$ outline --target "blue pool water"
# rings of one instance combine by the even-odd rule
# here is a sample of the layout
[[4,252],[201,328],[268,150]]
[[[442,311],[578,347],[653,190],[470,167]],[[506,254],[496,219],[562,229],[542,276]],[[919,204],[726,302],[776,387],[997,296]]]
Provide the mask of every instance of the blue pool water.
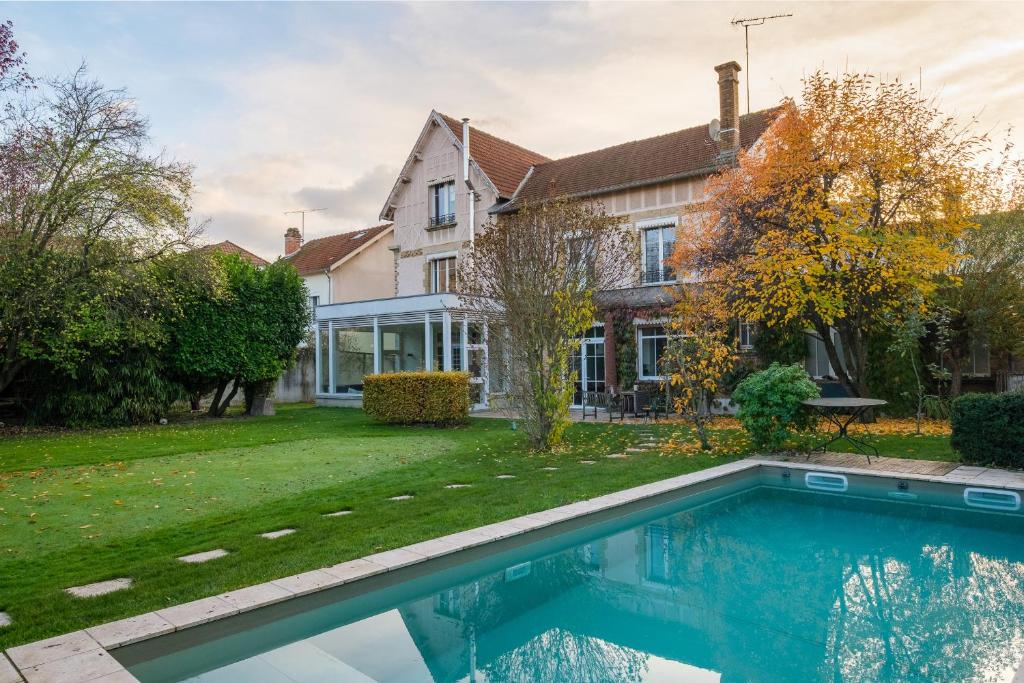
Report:
[[398,683],[542,681],[845,682],[1010,681],[1024,654],[1024,525],[1023,518],[760,486],[686,509],[687,500],[623,528],[580,529],[555,539],[445,569],[372,592],[222,632],[210,632],[160,651],[121,658],[141,681],[189,680],[281,683],[335,681]]

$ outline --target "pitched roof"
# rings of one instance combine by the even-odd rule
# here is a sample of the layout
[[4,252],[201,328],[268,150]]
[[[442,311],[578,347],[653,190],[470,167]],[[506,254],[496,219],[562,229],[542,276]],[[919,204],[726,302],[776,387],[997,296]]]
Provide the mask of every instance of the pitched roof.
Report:
[[322,273],[333,265],[392,229],[392,224],[388,223],[366,229],[347,232],[312,240],[302,245],[300,249],[284,258],[291,262],[301,275],[308,275]]
[[[551,161],[547,157],[485,132],[471,125],[470,130],[470,155],[495,186],[501,197],[511,197],[531,166]],[[450,116],[438,113],[458,139],[462,140],[462,122]]]
[[[628,142],[602,149],[536,165],[508,208],[526,201],[536,201],[559,196],[590,196],[619,189],[714,171],[721,165],[719,143],[710,137],[707,123],[682,130],[645,139]],[[777,107],[740,116],[740,143],[743,148],[750,148],[766,130],[781,109]]]
[[236,254],[245,260],[256,266],[264,266],[268,265],[268,261],[236,244],[230,241],[226,240],[221,242],[200,247],[198,251],[216,251],[227,254]]

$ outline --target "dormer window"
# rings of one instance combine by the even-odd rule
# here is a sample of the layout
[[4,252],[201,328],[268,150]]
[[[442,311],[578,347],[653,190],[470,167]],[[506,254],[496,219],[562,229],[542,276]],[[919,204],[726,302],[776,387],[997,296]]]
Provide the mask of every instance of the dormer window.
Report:
[[430,215],[429,219],[430,227],[437,227],[450,225],[456,223],[456,202],[455,181],[451,180],[446,182],[435,184],[430,187],[429,204]]

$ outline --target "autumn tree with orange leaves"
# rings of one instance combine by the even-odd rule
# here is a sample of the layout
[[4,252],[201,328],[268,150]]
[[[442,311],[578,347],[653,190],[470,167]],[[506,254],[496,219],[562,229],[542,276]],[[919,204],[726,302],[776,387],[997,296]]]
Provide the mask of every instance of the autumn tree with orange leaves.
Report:
[[[736,317],[771,326],[797,321],[819,333],[838,379],[853,396],[867,396],[868,337],[905,313],[908,301],[918,301],[935,291],[938,274],[948,271],[957,258],[953,247],[958,236],[973,224],[970,218],[986,190],[979,158],[987,150],[987,139],[942,113],[911,88],[899,82],[881,83],[868,76],[847,75],[837,79],[819,72],[805,81],[801,104],[788,101],[759,143],[738,157],[736,165],[709,181],[706,207],[686,238],[677,240],[676,269],[693,274],[716,291]],[[838,344],[829,330],[837,330]]]

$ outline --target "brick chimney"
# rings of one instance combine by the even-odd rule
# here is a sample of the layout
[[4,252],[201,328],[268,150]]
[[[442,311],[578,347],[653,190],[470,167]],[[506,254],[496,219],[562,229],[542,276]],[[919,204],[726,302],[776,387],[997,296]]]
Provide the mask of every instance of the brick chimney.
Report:
[[297,227],[289,227],[285,233],[285,244],[284,255],[287,256],[292,254],[299,250],[302,244],[302,237]]
[[741,69],[740,65],[733,60],[715,67],[718,77],[720,112],[720,130],[719,141],[721,158],[734,158],[739,149],[740,141],[739,118],[739,73]]

